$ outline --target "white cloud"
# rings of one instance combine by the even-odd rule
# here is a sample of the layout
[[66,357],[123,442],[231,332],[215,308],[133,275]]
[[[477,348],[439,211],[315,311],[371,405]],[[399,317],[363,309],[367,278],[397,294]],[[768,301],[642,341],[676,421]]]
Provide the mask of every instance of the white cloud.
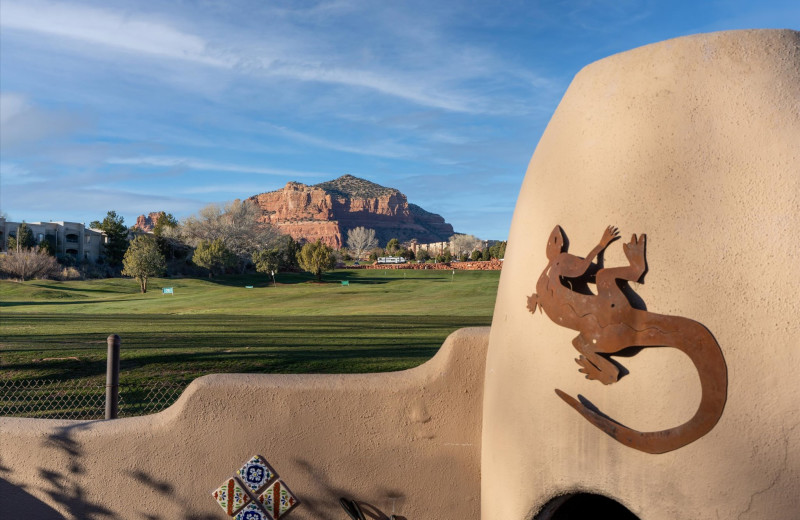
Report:
[[44,181],[46,179],[32,174],[29,170],[14,163],[6,162],[0,162],[0,185],[16,185],[27,184]]
[[258,184],[221,184],[219,185],[211,185],[197,186],[184,189],[177,191],[180,193],[189,195],[208,194],[215,194],[219,193],[226,194],[237,194],[240,196],[248,196],[265,192],[265,186]]
[[[3,0],[2,28],[67,39],[88,44],[63,50],[86,53],[97,59],[99,47],[131,53],[144,57],[169,59],[222,69],[254,79],[282,78],[300,82],[312,82],[363,89],[426,107],[461,113],[500,113],[499,107],[518,104],[501,100],[497,92],[487,93],[492,87],[467,84],[503,78],[517,83],[522,76],[533,76],[533,83],[545,80],[504,65],[498,58],[480,49],[453,45],[432,29],[421,30],[413,26],[414,20],[403,20],[402,30],[384,16],[373,16],[372,21],[378,26],[364,29],[365,34],[392,33],[384,56],[372,50],[365,56],[365,47],[341,29],[332,29],[320,22],[320,26],[313,26],[272,15],[269,26],[258,32],[221,22],[192,27],[194,32],[183,29],[165,16],[43,0]],[[408,63],[397,55],[415,54],[420,58]],[[410,53],[397,51],[408,44],[425,49],[410,49]],[[422,32],[425,36],[409,43],[405,38]],[[161,81],[174,81],[172,75],[157,73]],[[188,26],[189,16],[180,22]],[[333,12],[345,7],[336,5]]]
[[416,155],[421,151],[417,148],[390,141],[385,141],[380,143],[354,146],[345,144],[298,131],[282,126],[265,123],[266,127],[294,141],[312,145],[321,148],[355,154],[389,158],[408,158]]
[[8,123],[12,119],[25,111],[30,109],[30,106],[22,95],[10,93],[0,93],[0,126]]
[[4,0],[0,26],[8,28],[73,39],[96,45],[115,47],[127,51],[196,62],[214,66],[229,66],[224,59],[210,55],[207,50],[207,42],[200,37],[183,32],[166,24],[112,11],[74,4],[33,1],[18,2],[11,0]]
[[106,160],[107,164],[122,165],[131,165],[161,167],[181,167],[194,170],[231,172],[300,177],[325,177],[327,173],[301,171],[275,168],[267,168],[200,160],[186,157],[142,156],[138,157],[113,157]]
[[[102,216],[110,208],[124,215],[127,222],[135,221],[136,215],[156,209],[164,209],[173,213],[177,216],[195,211],[203,205],[202,201],[179,197],[107,188],[83,188],[59,184],[51,185],[45,182],[34,190],[21,186],[10,186],[0,191],[0,205],[17,218],[33,221],[43,221],[48,219],[87,222]],[[58,204],[54,204],[53,200],[59,200]]]
[[261,70],[270,75],[281,76],[297,80],[337,84],[374,90],[383,94],[404,99],[424,106],[458,112],[482,112],[487,109],[474,99],[454,92],[441,85],[433,85],[430,81],[420,77],[397,74],[390,71],[373,71],[350,68],[333,67],[306,62],[268,64]]
[[19,94],[6,92],[0,94],[0,149],[5,155],[20,145],[35,143],[54,135],[64,134],[74,130],[82,125],[82,118],[76,115],[55,111],[44,110],[31,104],[26,97]]

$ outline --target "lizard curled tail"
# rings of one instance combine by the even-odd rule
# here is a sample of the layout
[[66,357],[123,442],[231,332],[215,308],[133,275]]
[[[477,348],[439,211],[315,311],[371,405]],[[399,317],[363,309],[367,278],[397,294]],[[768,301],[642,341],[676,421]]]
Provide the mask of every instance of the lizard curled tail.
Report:
[[[576,361],[587,378],[610,385],[620,378],[618,365],[607,358],[631,347],[672,347],[684,352],[694,364],[700,378],[702,393],[699,407],[692,418],[680,426],[656,432],[639,432],[623,425],[559,390],[557,394],[591,423],[621,443],[647,453],[664,453],[684,446],[702,437],[714,427],[722,415],[727,397],[727,369],[722,351],[710,331],[701,324],[688,318],[659,314],[632,307],[623,289],[624,284],[641,280],[647,269],[645,257],[646,235],[633,235],[630,241],[622,246],[630,265],[606,268],[593,262],[618,236],[617,228],[609,226],[596,246],[583,258],[569,253],[566,238],[560,226],[556,226],[549,237],[546,249],[548,263],[537,282],[537,292],[528,298],[528,309],[533,313],[539,308],[556,324],[580,332],[571,343],[580,354]],[[597,294],[578,288],[592,282],[597,288]]]
[[668,452],[682,447],[700,438],[712,430],[722,415],[725,406],[727,391],[727,370],[722,351],[710,332],[701,324],[692,320],[678,316],[667,316],[649,313],[652,322],[647,325],[657,325],[669,321],[672,331],[666,334],[659,329],[647,329],[637,334],[653,341],[649,344],[641,344],[646,342],[639,342],[637,346],[663,346],[676,348],[686,354],[694,364],[700,377],[701,387],[701,398],[699,406],[693,417],[681,425],[660,431],[640,432],[625,426],[592,409],[557,388],[555,393],[590,422],[622,444],[647,453],[656,454]]

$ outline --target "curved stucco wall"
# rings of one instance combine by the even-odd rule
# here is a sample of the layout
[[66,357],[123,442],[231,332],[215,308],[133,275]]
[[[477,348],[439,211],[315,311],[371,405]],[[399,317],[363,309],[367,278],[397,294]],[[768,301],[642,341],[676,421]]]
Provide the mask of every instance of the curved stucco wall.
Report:
[[[576,491],[595,492],[616,499],[644,520],[707,519],[791,519],[800,511],[800,264],[800,33],[789,31],[737,31],[685,37],[639,48],[590,64],[577,75],[554,114],[530,162],[514,215],[490,338],[484,398],[482,509],[483,520],[528,519],[552,497]],[[729,384],[725,412],[712,432],[680,449],[655,456],[623,446],[594,427],[554,394],[557,387],[574,396],[582,394],[613,418],[640,432],[674,427],[692,417],[700,398],[700,380],[690,360],[674,348],[648,348],[633,357],[618,359],[631,373],[609,387],[583,378],[574,360],[578,355],[571,343],[577,332],[556,326],[545,314],[530,315],[525,304],[546,264],[545,244],[556,223],[565,229],[573,255],[586,256],[609,224],[620,227],[622,239],[607,248],[605,266],[628,265],[620,247],[635,233],[646,233],[649,271],[644,284],[634,287],[652,312],[689,317],[707,326],[717,339],[726,359]]]
[[432,360],[410,371],[357,375],[213,375],[194,380],[174,406],[156,415],[109,421],[69,421],[0,418],[0,518],[34,518],[38,520],[107,518],[124,519],[201,519],[228,518],[209,494],[255,453],[264,456],[303,503],[286,517],[294,520],[346,517],[337,500],[341,496],[353,497],[364,505],[370,517],[385,518],[394,513],[404,518],[471,519],[479,518],[481,412],[484,367],[489,328],[470,328],[452,333]]

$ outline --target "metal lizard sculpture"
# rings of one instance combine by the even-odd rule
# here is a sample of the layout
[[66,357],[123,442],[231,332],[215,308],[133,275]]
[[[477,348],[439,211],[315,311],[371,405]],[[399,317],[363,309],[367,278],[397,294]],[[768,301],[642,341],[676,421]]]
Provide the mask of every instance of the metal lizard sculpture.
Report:
[[[623,245],[623,251],[629,262],[627,267],[602,268],[592,262],[619,236],[617,228],[609,225],[596,247],[584,258],[569,254],[565,236],[560,226],[556,226],[549,237],[546,252],[549,261],[536,285],[537,292],[528,298],[528,309],[533,313],[539,307],[557,324],[580,332],[572,343],[580,354],[576,361],[587,378],[610,384],[618,381],[620,368],[607,357],[630,347],[647,347],[664,346],[676,348],[685,353],[694,364],[700,376],[702,395],[698,410],[690,420],[680,426],[656,432],[640,432],[627,427],[557,389],[556,394],[594,425],[624,445],[649,453],[663,453],[680,448],[702,437],[715,426],[722,414],[727,396],[727,369],[721,349],[711,333],[700,323],[683,317],[662,315],[634,308],[623,291],[627,283],[640,281],[646,270],[645,249],[646,235],[632,236],[631,241]],[[578,290],[588,282],[595,282],[597,295],[588,290]]]

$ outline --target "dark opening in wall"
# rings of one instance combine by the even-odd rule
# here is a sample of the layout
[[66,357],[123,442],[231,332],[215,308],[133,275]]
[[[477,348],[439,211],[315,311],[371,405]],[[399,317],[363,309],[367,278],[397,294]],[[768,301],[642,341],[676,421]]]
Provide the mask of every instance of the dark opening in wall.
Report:
[[534,516],[532,520],[577,520],[600,519],[629,520],[641,520],[624,506],[612,499],[601,495],[589,493],[575,493],[557,497],[551,500]]

